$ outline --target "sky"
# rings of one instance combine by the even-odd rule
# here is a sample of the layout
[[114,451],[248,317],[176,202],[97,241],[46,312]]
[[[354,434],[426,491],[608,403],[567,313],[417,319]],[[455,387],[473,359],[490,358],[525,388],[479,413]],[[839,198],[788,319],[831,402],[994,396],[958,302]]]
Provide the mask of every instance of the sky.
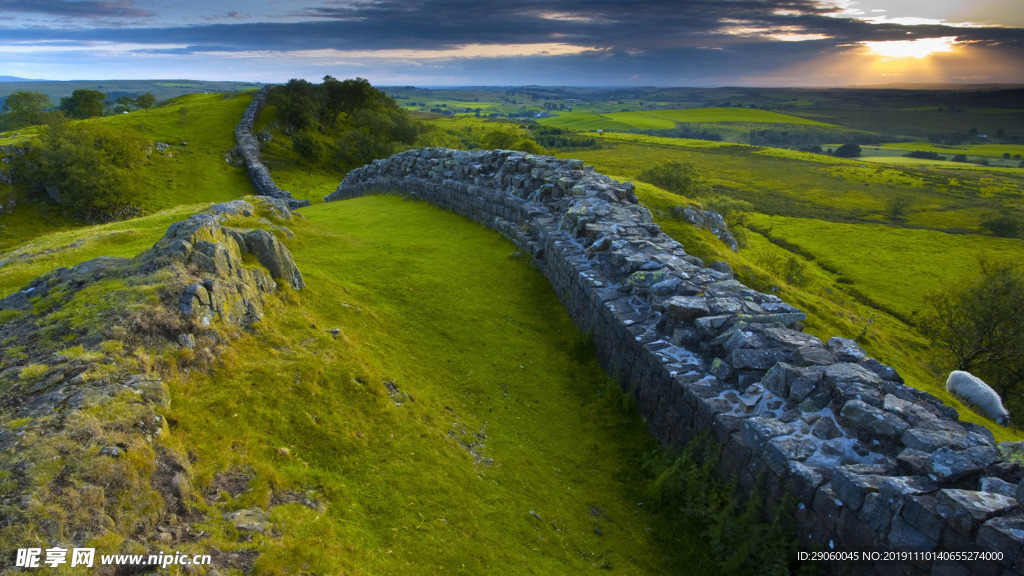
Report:
[[456,86],[541,85],[580,86],[839,86],[899,83],[1024,83],[1024,10],[1019,0],[283,0],[0,0],[0,75],[52,80],[189,78],[274,83],[298,77],[316,81],[329,74],[337,78],[364,77],[376,85]]

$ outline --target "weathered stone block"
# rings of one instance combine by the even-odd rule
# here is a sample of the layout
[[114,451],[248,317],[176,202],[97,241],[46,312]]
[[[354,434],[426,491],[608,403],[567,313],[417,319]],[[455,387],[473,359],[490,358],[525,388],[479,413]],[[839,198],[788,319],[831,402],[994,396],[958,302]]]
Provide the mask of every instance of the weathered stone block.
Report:
[[936,510],[948,523],[953,528],[971,539],[982,524],[991,518],[1005,514],[1018,507],[1016,500],[999,494],[958,489],[944,489],[939,491],[935,502]]
[[992,464],[1001,459],[993,447],[982,446],[960,450],[944,447],[937,450],[930,456],[926,467],[927,473],[941,483],[948,482],[953,482],[974,474],[979,474]]
[[878,409],[860,400],[851,400],[844,405],[840,414],[844,418],[851,424],[875,436],[893,439],[898,438],[907,430],[908,426],[902,419],[890,413]]

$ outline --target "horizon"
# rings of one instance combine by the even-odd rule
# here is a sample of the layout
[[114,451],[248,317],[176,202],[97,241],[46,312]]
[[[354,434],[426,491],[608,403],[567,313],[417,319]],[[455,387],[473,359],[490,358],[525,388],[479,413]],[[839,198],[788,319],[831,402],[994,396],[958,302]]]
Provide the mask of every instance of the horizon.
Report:
[[[420,84],[378,84],[374,86],[381,89],[394,88],[409,88],[429,90],[492,90],[516,88],[538,88],[561,89],[604,90],[626,89],[701,90],[751,89],[764,90],[797,90],[804,91],[827,90],[863,90],[882,89],[905,90],[956,90],[965,89],[988,90],[1024,89],[1024,82],[895,82],[886,84],[798,86],[745,85],[729,85],[707,86],[684,85],[630,84],[617,85],[545,84],[502,84],[474,85],[462,84],[442,85]],[[233,80],[178,77],[172,78],[99,78],[93,79],[77,78],[56,80],[50,79],[13,77],[0,75],[0,84],[41,83],[143,82],[161,82],[184,81],[269,85],[279,85],[288,82],[264,82],[253,80]],[[303,78],[316,83],[323,78]]]
[[205,80],[279,83],[291,78],[362,77],[379,86],[465,86],[682,87],[705,88],[728,87],[817,88],[910,83],[971,84],[1024,84],[1024,16],[1011,0],[758,0],[726,4],[711,0],[612,0],[595,5],[579,0],[507,3],[454,0],[305,1],[269,0],[247,4],[242,12],[226,0],[185,1],[167,7],[154,0],[48,0],[0,0],[1,75],[52,80],[151,79],[157,69],[171,77]]

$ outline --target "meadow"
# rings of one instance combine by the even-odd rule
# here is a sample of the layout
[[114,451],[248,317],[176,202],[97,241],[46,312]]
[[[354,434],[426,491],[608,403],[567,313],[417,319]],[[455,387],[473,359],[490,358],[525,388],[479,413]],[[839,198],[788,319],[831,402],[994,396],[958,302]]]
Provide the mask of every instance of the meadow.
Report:
[[[502,572],[508,574],[577,573],[598,570],[619,574],[674,574],[682,564],[693,574],[717,574],[727,564],[749,565],[769,553],[784,565],[793,558],[780,524],[767,529],[738,514],[729,483],[714,470],[660,449],[621,390],[598,366],[590,344],[568,318],[545,279],[510,242],[470,221],[425,204],[387,196],[306,207],[302,218],[287,223],[297,236],[287,242],[308,287],[298,292],[283,288],[257,329],[218,349],[217,358],[205,365],[174,344],[150,350],[107,345],[102,350],[66,349],[66,358],[112,354],[112,361],[156,369],[169,385],[172,402],[159,412],[169,424],[160,446],[187,466],[192,501],[187,521],[204,537],[175,546],[199,554],[214,549],[253,557],[258,574],[282,574],[294,571],[411,574]],[[225,162],[223,146],[248,99],[197,94],[153,110],[91,121],[142,131],[171,145],[171,157],[152,158],[142,171],[154,189],[146,203],[149,215],[121,222],[87,226],[69,219],[66,226],[24,231],[0,252],[0,297],[15,292],[41,273],[99,256],[133,257],[162,237],[168,225],[204,208],[211,201],[240,197],[249,190],[243,173]],[[98,533],[88,544],[112,550],[135,545],[129,538],[154,541],[158,534],[130,532],[157,520],[124,516],[116,529]],[[222,515],[255,506],[268,510],[272,531],[243,538]],[[134,449],[127,465],[128,491],[148,495],[154,452]],[[309,182],[303,163],[282,158],[274,176],[286,185],[327,185],[327,173]],[[291,150],[271,111],[265,119],[281,155]],[[85,419],[123,417],[121,403],[85,413]],[[704,484],[706,502],[679,493],[681,485]],[[731,544],[736,537],[749,543],[764,533],[776,534],[752,551]],[[59,461],[37,470],[42,488],[60,468]],[[14,533],[0,531],[0,541],[31,536],[33,525]],[[475,131],[507,125],[460,120]],[[62,317],[93,305],[90,300],[54,313]],[[103,298],[103,284],[82,292],[82,298]],[[16,361],[24,351],[11,346],[0,362]],[[0,426],[27,426],[25,419],[10,421],[0,412]],[[77,514],[53,502],[47,515]],[[707,530],[729,534],[708,546]],[[239,219],[233,225],[256,228],[260,221]]]

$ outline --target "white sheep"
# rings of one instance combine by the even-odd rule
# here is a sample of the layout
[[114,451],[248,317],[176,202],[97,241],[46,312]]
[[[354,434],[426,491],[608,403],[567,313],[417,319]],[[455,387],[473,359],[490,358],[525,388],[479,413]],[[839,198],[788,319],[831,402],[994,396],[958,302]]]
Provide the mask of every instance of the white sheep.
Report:
[[1001,425],[1007,425],[1010,415],[1002,404],[1000,396],[990,387],[986,383],[969,373],[957,370],[950,373],[946,385],[946,391],[957,397],[974,408],[981,414],[995,421]]

